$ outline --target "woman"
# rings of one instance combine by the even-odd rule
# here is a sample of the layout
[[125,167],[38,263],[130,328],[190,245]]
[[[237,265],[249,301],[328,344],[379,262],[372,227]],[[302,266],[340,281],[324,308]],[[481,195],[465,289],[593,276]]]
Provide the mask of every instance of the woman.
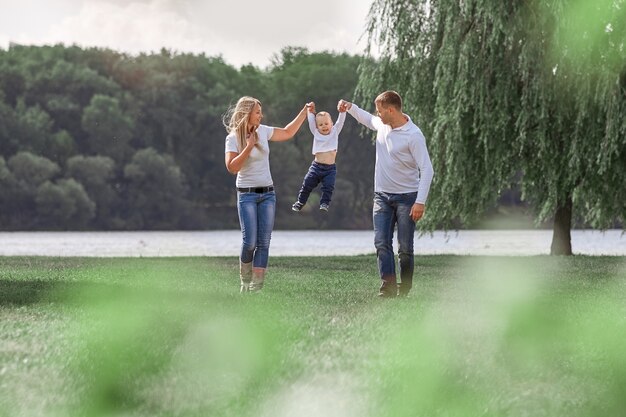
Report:
[[236,185],[238,193],[238,214],[243,238],[240,257],[241,292],[257,291],[262,288],[268,263],[269,247],[274,222],[276,198],[269,163],[269,141],[278,142],[292,138],[301,126],[306,117],[307,106],[306,104],[293,121],[283,128],[271,127],[260,124],[263,117],[261,102],[253,97],[244,96],[224,115],[224,123],[229,133],[226,138],[225,153],[225,162],[227,170],[233,174],[237,174]]

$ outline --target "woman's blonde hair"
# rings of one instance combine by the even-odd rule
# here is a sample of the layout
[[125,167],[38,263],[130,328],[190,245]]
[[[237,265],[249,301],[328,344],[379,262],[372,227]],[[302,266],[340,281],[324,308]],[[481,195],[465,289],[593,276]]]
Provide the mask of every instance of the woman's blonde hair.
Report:
[[[257,104],[261,107],[261,103],[258,99],[248,96],[242,96],[237,102],[235,106],[231,106],[223,116],[223,123],[227,130],[230,134],[235,133],[236,135],[238,148],[240,151],[246,147],[246,138],[248,131],[248,126],[249,116]],[[256,131],[254,135],[258,135]]]

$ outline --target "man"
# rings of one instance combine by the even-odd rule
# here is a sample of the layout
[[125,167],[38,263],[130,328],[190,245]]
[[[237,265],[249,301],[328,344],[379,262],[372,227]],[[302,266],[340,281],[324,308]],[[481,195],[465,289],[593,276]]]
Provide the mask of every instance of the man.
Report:
[[[422,132],[402,110],[402,99],[396,91],[384,91],[375,100],[377,116],[372,115],[350,102],[339,100],[338,111],[348,111],[357,121],[371,129],[377,130],[373,217],[377,258],[381,282],[379,296],[384,297],[407,296],[412,286],[414,263],[414,240],[415,224],[424,214],[426,201],[434,172]],[[393,235],[395,225],[398,230],[400,283],[397,283],[393,247]]]

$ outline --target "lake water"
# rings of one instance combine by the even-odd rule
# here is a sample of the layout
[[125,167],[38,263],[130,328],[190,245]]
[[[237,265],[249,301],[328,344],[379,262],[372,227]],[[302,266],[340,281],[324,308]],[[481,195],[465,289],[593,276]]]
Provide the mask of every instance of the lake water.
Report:
[[[52,256],[121,257],[216,256],[238,256],[241,242],[241,234],[239,230],[222,231],[128,232],[0,232],[0,256]],[[431,236],[416,236],[415,254],[498,255],[540,255],[549,253],[552,232],[548,230],[516,230],[512,231],[482,231],[436,232]],[[373,231],[278,231],[273,232],[270,254],[274,256],[318,256],[374,254]],[[573,230],[572,235],[572,245],[574,254],[597,255],[613,255],[626,256],[626,237],[621,230],[611,230],[604,232],[585,230]]]

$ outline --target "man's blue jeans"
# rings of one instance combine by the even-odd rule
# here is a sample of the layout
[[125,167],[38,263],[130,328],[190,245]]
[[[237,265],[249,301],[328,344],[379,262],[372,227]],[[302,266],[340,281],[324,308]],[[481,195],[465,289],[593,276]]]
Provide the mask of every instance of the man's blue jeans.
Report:
[[274,191],[264,193],[246,192],[238,192],[238,210],[240,223],[242,234],[242,243],[240,259],[242,263],[248,263],[253,261],[253,267],[258,268],[267,268],[269,255],[269,249],[275,216],[276,196]]
[[298,197],[298,201],[303,205],[307,202],[311,192],[321,181],[322,185],[321,187],[322,195],[320,200],[320,204],[325,204],[330,205],[335,184],[336,178],[336,164],[324,164],[313,161],[307,173],[304,178]]
[[398,234],[399,264],[401,282],[400,287],[400,292],[406,294],[412,286],[412,282],[414,266],[414,241],[415,223],[409,214],[417,196],[417,192],[402,194],[396,194],[376,192],[374,197],[373,218],[376,251],[380,276],[382,281],[380,291],[395,294],[397,285],[393,243],[394,229],[397,225]]

